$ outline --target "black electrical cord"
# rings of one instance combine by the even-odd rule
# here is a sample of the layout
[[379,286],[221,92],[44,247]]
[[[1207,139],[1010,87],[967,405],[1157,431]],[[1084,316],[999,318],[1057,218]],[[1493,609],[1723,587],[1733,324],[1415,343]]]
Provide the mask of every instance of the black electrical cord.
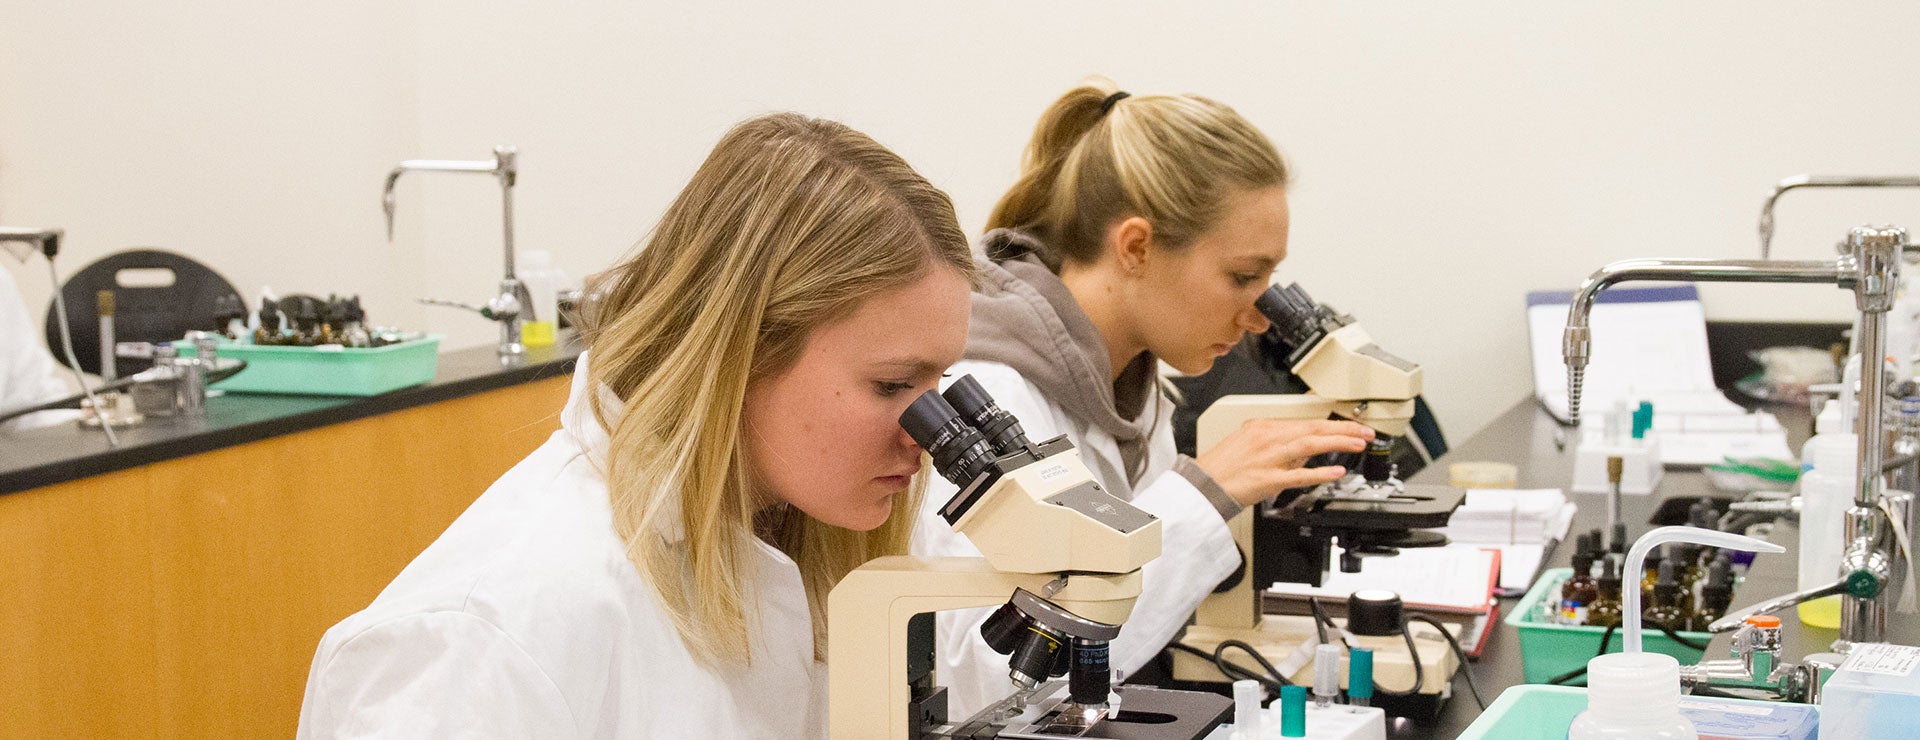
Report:
[[1424,667],[1407,626],[1407,621],[1404,615],[1401,622],[1402,630],[1402,635],[1415,672],[1415,679],[1410,689],[1399,691],[1386,689],[1376,678],[1375,685],[1376,692],[1392,696],[1412,696],[1419,693],[1420,688],[1424,686]]
[[[83,393],[42,403],[0,412],[0,424],[28,414],[50,410],[78,408],[80,402],[89,397]],[[237,360],[237,365],[210,372],[206,380],[207,385],[228,379],[247,367],[247,360]],[[93,387],[95,393],[113,392],[129,388],[140,382],[136,375]]]
[[1211,653],[1180,642],[1176,641],[1169,643],[1168,648],[1182,651],[1211,662],[1227,678],[1235,680],[1255,680],[1277,696],[1282,687],[1289,684],[1276,673],[1271,676],[1264,676],[1224,660],[1218,651]]
[[1223,641],[1216,647],[1213,657],[1216,664],[1226,664],[1224,653],[1229,648],[1237,649],[1246,653],[1265,669],[1272,678],[1281,686],[1293,685],[1286,677],[1279,672],[1275,666],[1262,655],[1251,645],[1242,641],[1229,639]]
[[[1546,683],[1552,685],[1560,685],[1584,676],[1587,670],[1584,664],[1578,668],[1571,670],[1548,679]],[[1598,650],[1595,657],[1606,654],[1609,642],[1619,623],[1612,623],[1607,625],[1603,633]]]
[[[1487,704],[1479,691],[1469,665],[1469,657],[1458,641],[1446,628],[1443,624],[1425,615],[1416,614],[1406,618],[1410,621],[1419,621],[1434,627],[1446,640],[1454,652],[1459,662],[1460,672],[1465,678],[1470,691],[1478,706],[1483,711],[1487,708]],[[1411,632],[1403,627],[1403,631]]]
[[1331,619],[1326,613],[1316,597],[1308,597],[1310,609],[1320,643],[1325,644],[1330,644],[1328,629],[1331,629],[1340,639],[1341,644],[1346,647],[1351,648],[1347,643],[1345,633]]

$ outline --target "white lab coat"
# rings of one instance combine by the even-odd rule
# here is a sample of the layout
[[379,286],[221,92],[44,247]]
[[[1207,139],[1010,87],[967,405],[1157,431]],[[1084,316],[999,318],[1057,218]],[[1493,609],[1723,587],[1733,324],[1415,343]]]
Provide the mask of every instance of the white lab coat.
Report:
[[[1142,593],[1111,649],[1111,666],[1129,675],[1150,661],[1185,625],[1200,602],[1241,564],[1240,555],[1220,513],[1192,483],[1172,469],[1177,453],[1170,424],[1159,424],[1148,445],[1146,468],[1138,486],[1129,484],[1116,439],[1096,426],[1070,417],[1009,365],[968,359],[950,368],[949,377],[971,374],[1003,409],[1018,419],[1030,439],[1037,442],[1065,433],[1104,489],[1162,520],[1163,553],[1144,567]],[[1012,693],[1006,657],[995,653],[979,635],[979,628],[993,608],[941,612],[936,616],[939,682],[949,687],[949,716],[957,721]],[[958,489],[934,475],[916,527],[914,552],[923,555],[979,557],[980,553],[964,536],[952,530],[937,511]],[[1155,414],[1154,402],[1150,401],[1142,414]]]
[[606,483],[588,456],[603,456],[608,441],[586,404],[584,355],[562,420],[563,428],[493,485],[365,609],[328,630],[313,661],[300,718],[299,737],[750,738],[824,737],[826,676],[813,654],[811,619],[798,568],[783,553],[757,540],[745,563],[757,577],[752,603],[758,607],[751,668],[716,670],[697,665],[660,607],[653,589],[636,574],[613,527]]
[[[9,270],[0,267],[0,412],[46,402],[69,395],[68,386],[57,374],[58,367],[42,346],[42,333],[33,321]],[[75,418],[72,412],[42,412],[25,416],[0,426],[0,430],[32,428]]]

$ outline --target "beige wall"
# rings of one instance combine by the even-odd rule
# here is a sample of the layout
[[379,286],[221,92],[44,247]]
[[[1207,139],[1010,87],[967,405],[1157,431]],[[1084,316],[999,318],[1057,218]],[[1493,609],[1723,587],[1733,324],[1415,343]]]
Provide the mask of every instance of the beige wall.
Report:
[[[1027,130],[1045,103],[1084,73],[1102,71],[1136,92],[1199,91],[1235,105],[1273,136],[1296,166],[1294,253],[1280,274],[1363,319],[1385,346],[1427,365],[1430,396],[1453,436],[1465,436],[1530,390],[1521,302],[1526,290],[1571,286],[1604,261],[1631,256],[1752,257],[1759,200],[1774,179],[1799,172],[1892,173],[1920,171],[1918,76],[1899,51],[1920,35],[1920,5],[1874,1],[1842,14],[1793,2],[1615,3],[1578,8],[1532,3],[877,3],[347,2],[316,9],[232,2],[106,8],[0,1],[0,223],[65,225],[71,234],[67,267],[136,243],[181,249],[214,264],[250,295],[259,289],[367,292],[376,318],[445,331],[452,347],[492,341],[484,321],[408,304],[415,295],[482,298],[498,276],[497,205],[488,180],[440,176],[403,185],[399,238],[386,245],[376,201],[382,172],[401,157],[481,158],[495,142],[523,148],[519,244],[552,250],[575,277],[607,264],[639,238],[727,125],[760,111],[787,108],[843,119],[894,147],[953,195],[971,232],[1012,177]],[[1781,208],[1780,253],[1816,257],[1856,222],[1920,223],[1920,193],[1842,195],[1792,195]],[[1709,289],[1711,317],[1841,318],[1851,302],[1832,288]],[[12,264],[38,310],[45,300],[38,274]]]

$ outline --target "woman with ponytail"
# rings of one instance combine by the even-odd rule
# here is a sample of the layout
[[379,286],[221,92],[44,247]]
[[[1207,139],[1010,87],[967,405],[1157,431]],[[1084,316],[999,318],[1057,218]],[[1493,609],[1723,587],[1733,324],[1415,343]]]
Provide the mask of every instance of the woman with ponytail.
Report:
[[[975,255],[982,274],[973,294],[966,357],[950,374],[972,374],[1037,440],[1065,433],[1104,488],[1163,520],[1163,553],[1144,568],[1142,593],[1111,652],[1112,666],[1130,674],[1152,660],[1181,629],[1199,603],[1242,562],[1225,522],[1246,507],[1290,489],[1336,480],[1346,472],[1339,466],[1305,467],[1315,454],[1361,451],[1373,432],[1360,424],[1334,421],[1250,423],[1195,460],[1176,453],[1170,420],[1174,405],[1162,389],[1157,368],[1162,360],[1185,374],[1202,374],[1250,332],[1264,332],[1269,324],[1253,304],[1288,251],[1287,167],[1274,145],[1227,105],[1196,95],[1132,95],[1097,77],[1065,93],[1044,112],[1025,154],[1022,175],[996,205]],[[940,613],[938,620],[941,681],[950,687],[950,715],[964,718],[1009,693],[1005,661],[976,636],[990,610]],[[947,527],[936,510],[955,491],[943,481],[934,481],[923,508],[914,550],[924,555],[978,555],[970,543]]]

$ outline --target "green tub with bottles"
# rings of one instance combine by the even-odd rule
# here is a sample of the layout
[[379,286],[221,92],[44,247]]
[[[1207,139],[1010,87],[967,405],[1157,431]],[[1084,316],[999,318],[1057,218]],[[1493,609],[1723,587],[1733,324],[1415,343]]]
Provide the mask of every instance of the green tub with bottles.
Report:
[[373,348],[283,346],[225,343],[219,344],[218,357],[245,360],[248,364],[245,370],[210,387],[216,389],[241,393],[350,396],[370,396],[431,382],[436,375],[441,335],[431,334],[421,338]]
[[[1543,684],[1555,677],[1581,668],[1599,652],[1601,639],[1607,631],[1605,627],[1556,624],[1539,619],[1539,614],[1560,583],[1572,576],[1571,567],[1546,570],[1504,621],[1518,631],[1525,681],[1531,684]],[[1660,630],[1649,627],[1642,632],[1643,650],[1674,656],[1683,666],[1700,662],[1704,652],[1676,641]],[[1704,646],[1712,637],[1711,633],[1680,631],[1675,633]],[[1615,629],[1607,644],[1608,652],[1621,652],[1623,641],[1620,629]]]

